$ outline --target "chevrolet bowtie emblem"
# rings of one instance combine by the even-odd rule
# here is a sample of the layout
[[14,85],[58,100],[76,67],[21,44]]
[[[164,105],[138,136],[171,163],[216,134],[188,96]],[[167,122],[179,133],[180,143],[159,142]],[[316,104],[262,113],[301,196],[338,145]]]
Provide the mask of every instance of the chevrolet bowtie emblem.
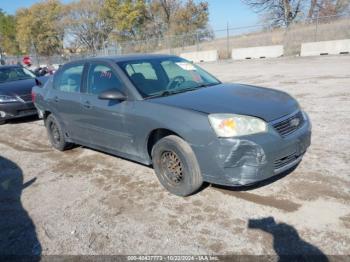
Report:
[[295,118],[291,120],[290,123],[291,126],[295,127],[299,126],[300,122],[299,118]]

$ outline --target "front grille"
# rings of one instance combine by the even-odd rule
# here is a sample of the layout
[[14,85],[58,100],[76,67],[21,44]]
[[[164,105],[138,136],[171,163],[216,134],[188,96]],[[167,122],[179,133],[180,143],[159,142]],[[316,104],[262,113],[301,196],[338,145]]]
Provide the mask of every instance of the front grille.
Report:
[[294,132],[300,128],[304,123],[304,119],[301,111],[299,111],[299,112],[288,118],[273,124],[273,126],[279,134],[283,137],[285,137],[290,134]]
[[28,102],[32,101],[32,97],[31,94],[27,94],[25,95],[21,95],[20,97],[23,101]]
[[291,163],[300,157],[295,153],[292,154],[287,156],[280,159],[274,161],[274,169],[276,170],[282,168],[287,165]]

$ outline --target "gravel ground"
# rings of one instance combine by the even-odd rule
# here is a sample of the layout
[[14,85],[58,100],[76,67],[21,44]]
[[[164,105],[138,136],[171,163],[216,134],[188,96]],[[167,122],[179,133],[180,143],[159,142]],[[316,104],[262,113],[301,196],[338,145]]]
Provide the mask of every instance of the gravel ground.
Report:
[[350,136],[350,56],[311,58],[285,58],[269,60],[253,60],[237,62],[225,62],[202,64],[202,66],[225,82],[239,82],[280,89],[288,92],[297,98],[302,106],[310,115],[313,125],[312,145],[302,162],[294,172],[280,179],[249,190],[238,190],[208,186],[194,196],[182,198],[171,195],[160,186],[152,169],[142,165],[85,148],[79,147],[63,153],[55,151],[50,147],[42,121],[34,119],[17,120],[0,127],[0,229],[0,253],[59,255],[64,254],[195,254],[302,254],[350,255]]

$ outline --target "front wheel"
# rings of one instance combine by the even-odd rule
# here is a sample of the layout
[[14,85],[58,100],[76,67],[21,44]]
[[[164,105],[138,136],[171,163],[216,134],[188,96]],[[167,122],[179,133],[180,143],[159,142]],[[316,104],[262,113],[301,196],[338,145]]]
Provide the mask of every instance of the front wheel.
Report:
[[153,164],[155,172],[161,184],[171,193],[180,196],[187,196],[193,194],[200,188],[203,183],[201,172],[195,155],[188,143],[179,137],[172,135],[163,138],[157,142],[153,148],[152,153]]

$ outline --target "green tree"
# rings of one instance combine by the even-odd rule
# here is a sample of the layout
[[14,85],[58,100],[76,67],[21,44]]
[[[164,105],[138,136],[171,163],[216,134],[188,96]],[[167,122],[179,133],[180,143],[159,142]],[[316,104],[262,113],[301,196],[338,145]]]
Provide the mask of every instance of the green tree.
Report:
[[199,30],[206,30],[207,28],[209,15],[208,4],[207,2],[199,2],[197,5],[193,0],[189,0],[182,6],[177,11],[174,15],[174,17],[170,26],[170,31],[176,35],[185,34],[190,34],[195,32]]
[[104,11],[105,15],[111,20],[114,29],[113,33],[117,36],[117,39],[125,39],[134,40],[158,37],[163,37],[167,35],[174,35],[189,33],[193,33],[197,30],[206,28],[208,23],[208,2],[199,2],[197,3],[192,0],[183,1],[179,0],[105,0]]
[[19,46],[16,40],[16,36],[15,17],[11,15],[8,15],[5,13],[0,9],[0,49],[4,52],[11,55],[17,55],[19,52]]
[[103,11],[103,15],[108,19],[113,27],[113,36],[118,40],[124,40],[137,39],[141,38],[146,20],[146,1],[142,0],[105,0]]
[[25,9],[21,9],[16,13],[17,39],[19,43],[21,51],[24,53],[28,53],[34,47],[36,52],[40,55],[48,56],[56,54],[61,52],[63,47],[63,41],[64,31],[61,23],[62,13],[62,4],[57,0],[48,0],[33,5],[29,8]]

